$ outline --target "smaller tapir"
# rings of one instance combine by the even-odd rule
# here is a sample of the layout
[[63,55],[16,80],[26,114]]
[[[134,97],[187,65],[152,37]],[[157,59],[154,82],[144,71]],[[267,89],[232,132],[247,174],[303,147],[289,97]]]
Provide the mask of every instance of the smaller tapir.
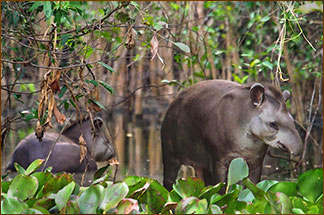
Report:
[[170,105],[165,115],[161,128],[161,135],[163,162],[163,183],[166,188],[171,190],[181,164],[190,165],[196,169],[196,175],[204,180],[206,185],[225,182],[228,168],[230,163],[234,158],[241,157],[247,161],[250,170],[249,177],[254,182],[260,181],[263,161],[268,146],[279,148],[294,155],[300,154],[302,150],[302,141],[295,127],[293,119],[286,107],[285,102],[290,96],[289,90],[282,92],[271,85],[264,85],[257,83],[242,85],[230,81],[220,80],[209,80],[200,82],[182,91]]
[[[105,161],[115,157],[115,151],[114,147],[105,134],[103,130],[103,122],[101,118],[97,117],[94,119],[95,131],[92,131],[89,117],[83,121],[82,120],[81,127],[78,122],[73,123],[71,126],[64,130],[60,138],[56,143],[51,155],[45,168],[51,166],[53,167],[52,172],[83,172],[88,164],[88,170],[93,170],[97,169],[96,161]],[[31,134],[19,142],[13,153],[10,161],[5,170],[15,170],[14,166],[14,162],[16,162],[26,169],[35,159],[46,159],[52,145],[56,140],[59,135],[58,133],[49,132],[45,132],[41,142],[36,138],[35,134]],[[80,147],[78,143],[81,132],[82,129],[83,136],[86,143],[87,153],[85,159],[80,163]]]

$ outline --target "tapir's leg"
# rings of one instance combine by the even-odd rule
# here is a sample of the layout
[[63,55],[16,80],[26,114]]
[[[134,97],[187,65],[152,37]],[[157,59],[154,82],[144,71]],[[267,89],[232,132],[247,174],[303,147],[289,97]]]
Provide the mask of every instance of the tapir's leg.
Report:
[[250,170],[249,174],[249,178],[252,182],[256,184],[256,183],[260,182],[262,169],[262,165],[259,166],[259,167],[253,170]]
[[172,187],[176,180],[178,173],[178,171],[181,165],[178,161],[178,160],[170,156],[171,157],[166,158],[166,156],[164,156],[163,165],[163,184],[166,189],[170,191],[172,190]]

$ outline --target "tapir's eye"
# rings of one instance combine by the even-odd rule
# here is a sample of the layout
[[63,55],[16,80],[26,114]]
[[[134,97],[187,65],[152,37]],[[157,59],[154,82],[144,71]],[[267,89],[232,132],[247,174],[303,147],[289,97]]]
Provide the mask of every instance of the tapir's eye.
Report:
[[277,123],[273,122],[270,122],[270,127],[275,129],[278,130],[278,126]]

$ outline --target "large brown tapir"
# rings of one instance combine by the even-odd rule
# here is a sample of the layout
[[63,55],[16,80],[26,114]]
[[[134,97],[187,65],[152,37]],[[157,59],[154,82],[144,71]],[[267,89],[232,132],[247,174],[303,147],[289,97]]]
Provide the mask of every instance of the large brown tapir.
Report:
[[[83,172],[88,164],[88,170],[93,170],[97,169],[96,161],[105,161],[110,159],[115,156],[115,151],[114,147],[105,134],[103,130],[103,120],[97,116],[94,120],[95,129],[92,131],[89,118],[83,121],[80,126],[78,122],[74,123],[66,129],[65,129],[60,138],[56,143],[52,153],[47,163],[46,167],[53,166],[52,172],[56,172]],[[27,168],[35,159],[46,159],[52,145],[60,135],[53,132],[45,132],[41,142],[36,137],[34,133],[31,134],[19,142],[13,153],[10,161],[5,170],[15,170],[14,166],[14,162],[19,163],[22,167]],[[79,138],[81,134],[81,130],[86,143],[87,153],[85,159],[80,163],[80,153]]]
[[161,129],[161,134],[163,161],[163,184],[167,189],[171,190],[181,164],[194,166],[197,176],[203,179],[206,185],[226,181],[227,170],[232,159],[239,157],[245,159],[249,167],[249,178],[254,182],[260,181],[262,165],[268,146],[279,148],[294,155],[300,154],[302,150],[302,141],[295,127],[293,119],[286,107],[285,102],[290,96],[289,90],[282,92],[273,86],[256,83],[241,85],[234,82],[222,80],[209,80],[200,82],[182,91],[170,105],[165,115]]

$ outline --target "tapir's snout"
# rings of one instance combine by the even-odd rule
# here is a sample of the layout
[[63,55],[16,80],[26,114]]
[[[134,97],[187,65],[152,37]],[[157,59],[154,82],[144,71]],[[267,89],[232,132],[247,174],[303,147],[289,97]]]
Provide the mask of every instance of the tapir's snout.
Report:
[[303,142],[300,136],[297,131],[298,130],[293,130],[295,131],[292,131],[288,138],[284,141],[278,141],[278,143],[277,144],[280,149],[289,153],[295,156],[299,156],[302,153],[303,149]]

